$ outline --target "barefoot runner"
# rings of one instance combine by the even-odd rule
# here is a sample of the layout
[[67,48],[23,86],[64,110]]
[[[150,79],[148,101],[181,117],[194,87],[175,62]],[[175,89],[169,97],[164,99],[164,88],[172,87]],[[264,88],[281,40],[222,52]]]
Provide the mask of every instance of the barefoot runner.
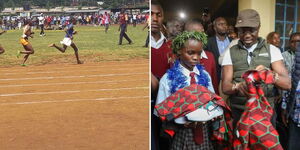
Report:
[[26,66],[25,63],[30,55],[35,53],[34,52],[32,45],[29,43],[28,39],[29,37],[33,38],[34,31],[33,33],[31,30],[32,23],[31,20],[27,20],[26,19],[25,24],[23,31],[23,34],[20,40],[20,42],[23,46],[25,51],[18,51],[17,57],[20,57],[21,54],[24,54],[24,58],[22,63],[21,66]]
[[64,47],[60,47],[55,44],[54,43],[49,45],[49,47],[54,47],[60,51],[60,52],[64,53],[69,45],[70,46],[74,49],[74,50],[77,61],[77,64],[82,64],[83,62],[79,60],[78,49],[74,42],[73,41],[73,35],[77,33],[74,29],[74,25],[76,21],[75,18],[73,18],[69,21],[71,22],[67,25],[65,30],[66,34],[64,40],[60,42],[63,46]]

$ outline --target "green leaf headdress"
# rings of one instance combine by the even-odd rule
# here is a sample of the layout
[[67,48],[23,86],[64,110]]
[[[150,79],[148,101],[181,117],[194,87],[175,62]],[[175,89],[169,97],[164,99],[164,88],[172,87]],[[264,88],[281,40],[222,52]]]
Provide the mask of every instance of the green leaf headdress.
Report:
[[187,40],[192,39],[199,41],[201,41],[203,45],[206,45],[207,43],[207,35],[203,32],[199,32],[193,31],[191,32],[185,31],[175,37],[175,39],[173,39],[172,45],[172,49],[174,54],[178,54],[178,51],[182,48],[183,48],[184,45]]

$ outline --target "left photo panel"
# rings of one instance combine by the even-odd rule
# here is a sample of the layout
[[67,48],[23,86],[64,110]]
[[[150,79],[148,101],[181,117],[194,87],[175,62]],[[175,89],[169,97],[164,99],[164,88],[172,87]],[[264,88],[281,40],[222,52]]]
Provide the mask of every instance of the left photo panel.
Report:
[[149,14],[150,0],[47,0],[43,1],[37,0],[9,0],[0,2],[0,149],[7,150],[99,150],[144,150],[149,149],[149,32]]

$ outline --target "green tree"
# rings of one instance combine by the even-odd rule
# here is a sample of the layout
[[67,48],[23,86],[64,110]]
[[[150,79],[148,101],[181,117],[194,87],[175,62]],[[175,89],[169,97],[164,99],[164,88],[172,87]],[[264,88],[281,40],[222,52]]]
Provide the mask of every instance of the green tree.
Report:
[[46,9],[49,11],[51,7],[51,5],[49,1],[47,1],[46,5]]
[[15,2],[13,0],[9,0],[9,2],[8,0],[5,6],[5,7],[9,7],[14,8],[15,6]]
[[104,8],[108,8],[109,9],[114,8],[118,8],[122,6],[122,2],[125,0],[105,0],[103,5],[101,6]]
[[0,1],[0,10],[1,12],[4,8],[4,4],[3,1]]

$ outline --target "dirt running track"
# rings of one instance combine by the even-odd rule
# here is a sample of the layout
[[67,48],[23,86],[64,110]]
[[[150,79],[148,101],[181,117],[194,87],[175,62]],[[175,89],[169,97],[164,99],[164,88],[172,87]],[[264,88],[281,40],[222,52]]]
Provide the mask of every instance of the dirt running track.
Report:
[[149,90],[148,59],[142,59],[140,60],[132,60],[124,62],[103,62],[95,64],[82,64],[84,65],[66,64],[35,66],[4,68],[0,68],[0,150],[145,150],[149,149],[149,123],[148,119],[149,113]]

